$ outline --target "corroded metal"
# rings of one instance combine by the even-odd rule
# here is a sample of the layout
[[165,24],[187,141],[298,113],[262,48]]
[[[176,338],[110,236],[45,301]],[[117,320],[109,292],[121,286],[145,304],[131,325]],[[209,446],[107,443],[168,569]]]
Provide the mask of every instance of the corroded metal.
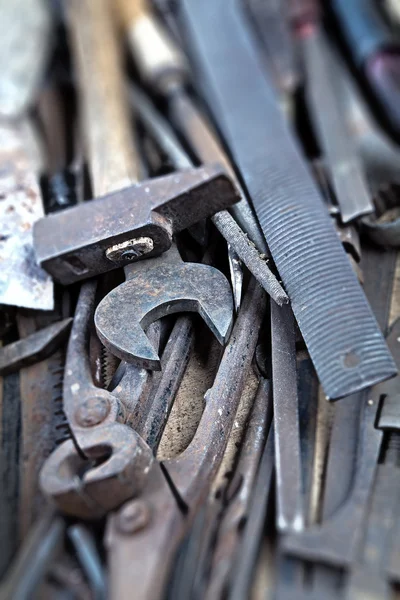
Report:
[[0,374],[3,375],[16,371],[23,367],[36,363],[50,356],[66,340],[72,324],[72,319],[68,318],[48,326],[24,338],[0,348]]

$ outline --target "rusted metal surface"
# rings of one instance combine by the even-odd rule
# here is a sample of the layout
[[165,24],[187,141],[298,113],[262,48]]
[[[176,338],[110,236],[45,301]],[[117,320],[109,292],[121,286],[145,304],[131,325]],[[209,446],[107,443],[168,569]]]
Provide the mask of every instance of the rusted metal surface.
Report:
[[66,339],[72,324],[72,318],[67,318],[60,322],[52,324],[45,328],[34,333],[29,336],[18,341],[4,346],[0,350],[0,374],[3,375],[17,371],[21,368],[38,362],[50,356]]
[[211,577],[207,589],[207,598],[220,598],[226,590],[236,554],[240,545],[242,531],[249,517],[249,508],[252,496],[255,491],[254,485],[272,416],[272,404],[270,394],[270,383],[265,380],[261,380],[245,431],[243,443],[237,463],[234,468],[234,475],[225,493],[226,508],[223,514],[221,523],[218,529],[216,545],[213,552]]
[[231,329],[233,307],[230,287],[224,275],[212,266],[195,263],[186,263],[181,260],[177,248],[173,247],[166,255],[147,261],[145,271],[140,263],[131,266],[128,280],[110,292],[97,307],[95,315],[95,323],[97,332],[104,345],[122,359],[146,368],[160,370],[159,356],[149,342],[143,330],[153,321],[163,316],[177,312],[199,312],[221,344],[225,342]]
[[[88,518],[97,518],[133,495],[141,486],[152,461],[151,451],[135,432],[118,421],[124,420],[124,416],[120,412],[121,405],[112,393],[96,387],[92,381],[88,351],[88,346],[94,307],[96,284],[91,282],[82,286],[68,348],[63,388],[64,410],[74,436],[74,441],[68,440],[59,446],[48,459],[42,469],[40,479],[42,489],[46,495],[55,500],[60,507],[68,513]],[[82,468],[88,469],[79,477]],[[98,465],[99,458],[104,461]]]
[[[208,489],[221,461],[235,416],[236,410],[255,348],[264,311],[265,298],[260,288],[251,282],[229,342],[224,354],[213,386],[206,397],[206,406],[194,437],[188,447],[180,456],[164,461],[161,466],[155,463],[150,471],[147,486],[137,499],[127,503],[109,522],[108,540],[110,556],[111,582],[111,596],[117,598],[128,598],[133,585],[138,598],[158,598],[165,583],[165,579],[170,568],[172,558],[185,532],[207,494]],[[146,510],[148,521],[140,520],[140,526],[133,525],[130,533],[120,530],[130,511],[142,511]],[[153,550],[156,545],[158,549],[157,554]],[[122,571],[126,575],[121,578]],[[123,566],[129,564],[129,569]]]
[[31,124],[26,118],[14,123],[0,123],[0,144],[1,148],[0,159],[1,170],[0,177],[0,216],[2,227],[0,242],[0,303],[3,304],[50,311],[53,307],[53,285],[48,274],[37,265],[33,248],[32,230],[35,222],[44,216],[43,207],[38,178],[38,172],[41,164],[40,149]]
[[[38,261],[57,281],[67,284],[111,270],[141,258],[151,258],[169,249],[173,234],[231,204],[237,200],[235,189],[219,167],[209,166],[146,181],[132,188],[126,189],[50,216],[38,222],[34,229],[35,249]],[[148,248],[129,247],[114,260],[107,259],[106,251],[114,245],[134,240],[138,241],[142,238],[150,238],[152,242]],[[115,214],[119,215],[118,219],[113,218]]]
[[[269,267],[266,255],[260,253],[251,240],[256,239],[260,248],[266,249],[265,243],[257,238],[257,227],[253,225],[251,239],[244,232],[227,210],[216,212],[212,219],[214,224],[225,239],[231,249],[229,265],[233,274],[232,279],[235,302],[237,306],[242,287],[242,269],[238,268],[237,262],[239,258],[263,287],[280,306],[288,301],[286,293]],[[138,114],[169,158],[176,169],[188,168],[194,164],[189,155],[185,150],[170,126],[155,109],[142,93],[138,89],[131,86],[131,95]],[[233,171],[222,152],[218,147],[207,125],[189,101],[178,97],[177,102],[178,116],[182,127],[186,127],[184,133],[187,137],[190,144],[203,162],[215,161],[223,164],[230,176],[234,177]],[[234,211],[237,204],[230,209]],[[238,182],[234,179],[236,186]]]

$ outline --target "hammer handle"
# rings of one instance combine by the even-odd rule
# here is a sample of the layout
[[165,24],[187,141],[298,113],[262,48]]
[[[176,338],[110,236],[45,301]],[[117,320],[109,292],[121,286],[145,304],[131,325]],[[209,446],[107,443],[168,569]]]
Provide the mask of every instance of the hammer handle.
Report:
[[68,0],[66,4],[70,35],[79,89],[81,113],[83,124],[86,154],[88,161],[94,195],[101,196],[136,183],[139,178],[139,160],[131,130],[131,123],[123,78],[122,68],[110,8],[107,0]]
[[153,16],[147,0],[114,0],[113,4],[117,20],[127,35],[129,46],[143,80],[157,92],[163,92],[165,84],[172,78],[183,84],[187,77],[188,69],[185,57],[164,29]]

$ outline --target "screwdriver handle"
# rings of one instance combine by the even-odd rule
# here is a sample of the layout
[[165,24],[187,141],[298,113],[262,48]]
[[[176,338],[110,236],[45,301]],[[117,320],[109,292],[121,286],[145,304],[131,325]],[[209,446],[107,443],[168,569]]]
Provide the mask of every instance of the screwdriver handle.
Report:
[[66,4],[70,38],[73,52],[73,58],[77,75],[81,112],[80,117],[83,123],[85,146],[94,195],[98,197],[139,182],[140,162],[131,131],[131,123],[123,77],[120,54],[118,49],[111,11],[107,0],[68,0]]
[[188,75],[188,67],[185,57],[152,13],[147,0],[114,0],[113,4],[118,22],[127,36],[129,46],[142,78],[154,91],[162,93],[171,79],[183,85]]

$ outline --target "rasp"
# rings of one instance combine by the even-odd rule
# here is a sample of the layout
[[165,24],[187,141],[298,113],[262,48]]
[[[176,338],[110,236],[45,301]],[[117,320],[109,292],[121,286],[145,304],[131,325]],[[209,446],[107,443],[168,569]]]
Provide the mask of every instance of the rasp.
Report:
[[272,255],[292,304],[292,308],[326,395],[330,399],[338,399],[392,376],[396,371],[396,367],[365,297],[336,234],[322,199],[299,148],[277,105],[272,83],[258,56],[237,0],[183,0],[182,15],[192,55],[197,64],[205,98],[236,164],[253,205]]

